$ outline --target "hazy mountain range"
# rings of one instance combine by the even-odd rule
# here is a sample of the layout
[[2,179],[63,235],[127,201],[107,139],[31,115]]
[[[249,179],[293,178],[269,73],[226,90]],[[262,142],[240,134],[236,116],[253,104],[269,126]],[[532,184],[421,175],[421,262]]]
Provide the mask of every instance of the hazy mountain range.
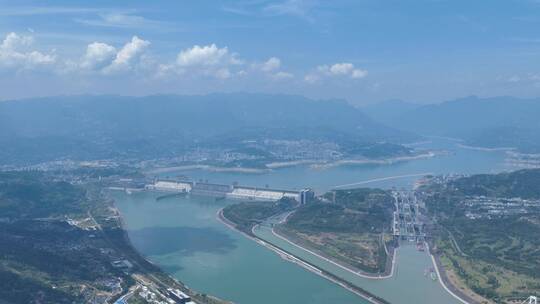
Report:
[[485,147],[516,147],[525,152],[540,152],[540,100],[507,97],[487,98],[468,97],[436,104],[422,105],[400,101],[390,101],[360,108],[338,100],[312,100],[301,96],[283,95],[248,94],[237,93],[189,96],[167,95],[140,97],[108,96],[61,96],[0,102],[0,163],[31,163],[64,158],[87,159],[130,157],[141,159],[173,156],[195,146],[231,147],[243,141],[264,139],[309,140],[335,142],[348,151],[359,151],[370,146],[370,157],[407,153],[405,149],[398,144],[418,140],[423,136],[443,136],[459,138],[469,145]]
[[427,136],[443,136],[459,138],[464,140],[466,144],[491,148],[504,147],[516,147],[525,152],[540,152],[540,99],[522,99],[511,97],[482,98],[474,97],[467,97],[437,104],[421,105],[398,101],[389,101],[365,107],[361,109],[375,119],[389,126]]
[[373,120],[358,109],[343,101],[317,101],[298,96],[253,94],[214,94],[201,96],[159,96],[137,97],[107,96],[63,96],[0,102],[0,144],[4,147],[0,152],[3,162],[25,161],[32,162],[67,157],[87,159],[122,156],[127,157],[156,157],[173,155],[195,145],[228,145],[239,141],[265,138],[294,140],[301,139],[338,141],[340,145],[360,146],[378,142],[390,142],[395,143],[414,140],[416,136],[383,125]]

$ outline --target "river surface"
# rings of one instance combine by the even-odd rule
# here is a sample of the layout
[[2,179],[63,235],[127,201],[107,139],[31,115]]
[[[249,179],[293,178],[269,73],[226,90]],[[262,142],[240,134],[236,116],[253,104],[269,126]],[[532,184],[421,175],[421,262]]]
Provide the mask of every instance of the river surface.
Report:
[[[312,303],[357,304],[368,302],[358,296],[319,276],[281,258],[276,254],[228,228],[216,219],[216,212],[232,201],[216,201],[210,198],[173,198],[156,201],[158,194],[147,192],[129,195],[119,192],[113,192],[116,203],[125,221],[129,235],[135,247],[152,261],[193,289],[241,304],[269,304],[278,302],[284,304]],[[452,142],[439,140],[425,146],[431,148],[445,149],[450,152],[446,155],[386,165],[341,166],[324,169],[313,169],[307,166],[285,168],[262,174],[210,172],[199,170],[163,174],[173,176],[180,174],[212,182],[227,183],[237,182],[241,185],[290,189],[312,188],[321,193],[336,186],[358,183],[374,179],[379,181],[358,185],[365,187],[411,187],[416,177],[409,177],[379,180],[383,178],[425,173],[441,174],[448,173],[493,173],[508,169],[504,165],[504,152],[481,151],[460,148]],[[312,263],[341,277],[395,304],[424,303],[454,304],[459,302],[446,293],[439,283],[424,275],[425,269],[432,267],[429,255],[416,250],[414,246],[403,246],[398,249],[395,276],[386,280],[370,280],[358,277],[285,242],[275,237],[267,227],[261,227],[255,232],[260,236],[282,246]]]

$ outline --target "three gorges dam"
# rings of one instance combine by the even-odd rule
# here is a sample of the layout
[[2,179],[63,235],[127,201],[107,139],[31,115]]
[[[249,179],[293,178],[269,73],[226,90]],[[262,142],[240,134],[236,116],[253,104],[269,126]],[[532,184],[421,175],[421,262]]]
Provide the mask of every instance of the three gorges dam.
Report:
[[314,197],[314,192],[310,189],[306,188],[298,191],[294,190],[273,189],[267,187],[263,188],[243,186],[235,184],[230,185],[186,180],[162,179],[157,179],[144,186],[144,190],[163,192],[172,195],[182,195],[187,194],[201,196],[212,197],[218,199],[225,199],[245,201],[277,201],[287,197],[295,200],[302,204]]

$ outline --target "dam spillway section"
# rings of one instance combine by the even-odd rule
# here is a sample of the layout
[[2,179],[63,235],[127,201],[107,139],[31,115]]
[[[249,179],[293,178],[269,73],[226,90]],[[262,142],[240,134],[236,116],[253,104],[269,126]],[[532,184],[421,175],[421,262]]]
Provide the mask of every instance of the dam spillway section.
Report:
[[284,198],[290,198],[295,200],[302,204],[307,202],[309,199],[314,197],[314,193],[311,189],[293,190],[273,189],[267,187],[263,188],[235,185],[220,184],[204,182],[198,182],[187,180],[155,179],[152,183],[145,185],[145,189],[151,191],[157,191],[172,194],[188,194],[200,196],[213,197],[217,199],[227,199],[245,201],[278,201]]

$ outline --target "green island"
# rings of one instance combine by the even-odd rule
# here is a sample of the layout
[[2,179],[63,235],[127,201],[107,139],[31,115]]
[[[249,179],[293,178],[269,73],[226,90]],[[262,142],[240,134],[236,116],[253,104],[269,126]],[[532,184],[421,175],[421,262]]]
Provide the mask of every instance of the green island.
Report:
[[213,297],[194,292],[172,278],[138,254],[132,246],[122,225],[122,221],[112,201],[108,199],[100,182],[82,182],[76,185],[62,180],[66,175],[38,172],[0,172],[0,283],[0,303],[114,303],[119,300],[123,303],[154,303],[153,299],[161,301],[170,289],[185,292],[195,303],[219,304],[226,303]]
[[536,169],[490,175],[486,174],[455,178],[443,177],[431,177],[428,183],[418,189],[424,197],[429,215],[434,219],[432,249],[439,263],[444,269],[448,281],[454,288],[480,303],[510,303],[540,292],[540,186],[540,170]]
[[226,219],[234,223],[239,230],[249,233],[254,226],[263,222],[269,217],[290,212],[285,221],[274,226],[274,231],[278,234],[307,249],[314,251],[335,261],[347,267],[372,275],[378,275],[391,271],[388,266],[393,246],[392,238],[390,234],[393,206],[393,197],[385,190],[362,188],[349,190],[338,190],[331,192],[304,205],[297,205],[288,201],[281,201],[276,203],[262,202],[242,203],[228,206],[224,208],[223,215]]

